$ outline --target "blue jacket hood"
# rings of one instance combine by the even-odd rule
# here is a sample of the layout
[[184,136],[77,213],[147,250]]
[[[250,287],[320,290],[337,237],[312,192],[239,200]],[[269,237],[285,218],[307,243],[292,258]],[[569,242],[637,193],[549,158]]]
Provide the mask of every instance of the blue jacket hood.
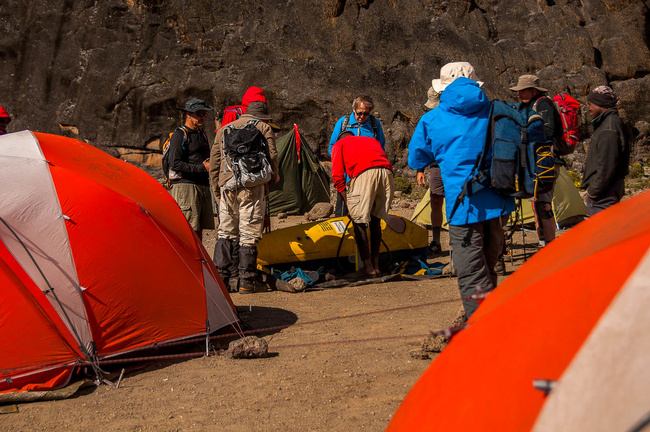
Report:
[[489,112],[490,108],[490,101],[476,82],[464,77],[459,77],[452,82],[442,93],[440,99],[440,107],[450,112],[465,116],[480,114],[484,112]]

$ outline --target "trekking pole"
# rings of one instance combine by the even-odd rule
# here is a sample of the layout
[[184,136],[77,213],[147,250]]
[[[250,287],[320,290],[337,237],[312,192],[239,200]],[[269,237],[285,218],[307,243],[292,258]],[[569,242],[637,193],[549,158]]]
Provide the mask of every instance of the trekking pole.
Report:
[[526,250],[526,243],[525,232],[524,223],[525,225],[523,210],[523,206],[522,199],[519,199],[519,208],[521,217],[522,231],[523,254],[524,258],[524,263],[527,259]]

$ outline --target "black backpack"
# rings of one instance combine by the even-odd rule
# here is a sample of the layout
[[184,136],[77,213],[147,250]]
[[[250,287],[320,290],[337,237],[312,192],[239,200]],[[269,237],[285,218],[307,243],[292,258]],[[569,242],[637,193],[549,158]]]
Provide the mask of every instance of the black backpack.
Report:
[[242,187],[251,187],[268,182],[271,178],[271,168],[267,154],[267,141],[262,132],[256,127],[259,122],[259,119],[253,119],[238,128],[232,124],[227,125],[223,132],[223,148],[224,156],[231,161],[229,167],[233,174],[238,186]]

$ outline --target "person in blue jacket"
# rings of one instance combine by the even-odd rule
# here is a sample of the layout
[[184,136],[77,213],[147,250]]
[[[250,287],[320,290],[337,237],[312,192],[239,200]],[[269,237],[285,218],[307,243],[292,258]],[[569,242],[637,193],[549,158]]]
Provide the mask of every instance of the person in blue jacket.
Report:
[[491,103],[476,81],[461,76],[453,80],[442,93],[439,106],[422,117],[419,122],[409,144],[408,165],[415,170],[422,169],[435,161],[440,167],[445,191],[446,213],[449,226],[450,244],[466,318],[470,317],[478,307],[478,300],[469,298],[479,290],[485,294],[497,286],[497,276],[494,268],[502,251],[504,239],[501,217],[514,211],[514,198],[501,196],[489,188],[485,188],[463,199],[452,218],[451,210],[471,174],[479,154],[483,150],[487,133]]
[[[375,107],[373,99],[367,95],[359,95],[354,100],[352,106],[353,110],[351,114],[346,115],[340,118],[335,125],[330,141],[328,152],[331,156],[333,146],[338,140],[341,133],[346,131],[350,131],[356,136],[363,136],[373,138],[380,142],[382,149],[385,149],[385,138],[382,126],[379,120],[370,114]],[[347,209],[344,202],[338,193],[335,209],[335,216],[339,217],[347,215]]]

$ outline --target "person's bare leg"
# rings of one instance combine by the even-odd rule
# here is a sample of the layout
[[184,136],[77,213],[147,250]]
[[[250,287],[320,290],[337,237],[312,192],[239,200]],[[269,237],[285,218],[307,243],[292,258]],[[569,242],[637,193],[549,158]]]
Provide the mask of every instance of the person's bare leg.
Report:
[[371,215],[370,228],[370,256],[372,264],[373,274],[377,276],[381,273],[379,267],[379,255],[381,244],[382,235],[381,228],[381,219]]

